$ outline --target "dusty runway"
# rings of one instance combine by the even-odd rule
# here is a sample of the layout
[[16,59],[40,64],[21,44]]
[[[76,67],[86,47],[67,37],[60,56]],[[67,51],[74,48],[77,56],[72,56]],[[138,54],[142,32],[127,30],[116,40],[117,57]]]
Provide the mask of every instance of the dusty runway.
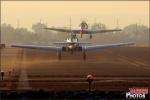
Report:
[[93,89],[102,90],[100,89],[109,90],[125,90],[129,88],[134,86],[145,87],[150,87],[150,65],[149,61],[150,53],[148,47],[128,47],[124,48],[120,48],[100,50],[95,52],[87,52],[87,59],[85,62],[82,58],[82,53],[75,53],[72,55],[67,53],[63,53],[61,62],[58,60],[55,52],[32,50],[25,49],[7,48],[2,50],[1,61],[1,66],[2,70],[7,71],[13,69],[15,70],[12,76],[6,76],[5,79],[0,86],[1,89],[11,90],[20,89],[38,89],[40,88],[48,90],[80,90],[87,89],[88,85],[86,81],[86,75],[91,74],[95,77],[95,81],[93,83]]

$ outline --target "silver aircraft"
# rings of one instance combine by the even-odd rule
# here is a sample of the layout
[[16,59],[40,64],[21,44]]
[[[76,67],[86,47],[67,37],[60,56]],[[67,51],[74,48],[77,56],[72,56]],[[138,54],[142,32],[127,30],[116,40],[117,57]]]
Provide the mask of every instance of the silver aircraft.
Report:
[[72,32],[76,34],[80,34],[82,39],[82,35],[85,34],[89,34],[90,35],[90,39],[92,39],[92,34],[99,33],[103,33],[110,32],[123,31],[120,29],[104,29],[94,30],[88,29],[88,24],[84,21],[82,21],[79,26],[80,26],[80,29],[73,29],[69,28],[71,29],[57,28],[52,27],[48,28],[48,27],[44,29],[51,30],[62,32],[66,32],[67,33]]
[[23,48],[34,49],[45,50],[49,51],[53,51],[57,52],[58,59],[61,60],[62,56],[61,55],[62,52],[68,52],[72,54],[75,52],[82,52],[83,54],[83,59],[86,60],[86,52],[88,51],[101,50],[99,49],[110,48],[116,47],[127,46],[132,44],[134,43],[122,43],[112,44],[96,45],[87,45],[85,44],[90,44],[90,42],[80,42],[77,37],[76,34],[71,31],[67,39],[63,42],[55,42],[53,43],[57,46],[48,46],[32,45],[12,45],[12,47]]

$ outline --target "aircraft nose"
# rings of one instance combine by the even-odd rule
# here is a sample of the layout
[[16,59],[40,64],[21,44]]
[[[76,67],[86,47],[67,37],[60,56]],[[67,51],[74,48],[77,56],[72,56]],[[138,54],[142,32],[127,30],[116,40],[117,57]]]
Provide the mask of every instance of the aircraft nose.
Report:
[[69,49],[73,49],[73,46],[71,45],[70,44]]

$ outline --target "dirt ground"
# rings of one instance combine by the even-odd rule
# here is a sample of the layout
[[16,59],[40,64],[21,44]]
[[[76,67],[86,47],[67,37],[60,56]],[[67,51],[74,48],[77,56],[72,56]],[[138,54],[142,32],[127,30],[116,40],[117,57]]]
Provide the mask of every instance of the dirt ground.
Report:
[[[107,49],[101,50],[93,52],[87,52],[87,59],[85,62],[82,58],[82,53],[77,53],[77,52],[72,55],[68,53],[62,53],[62,61],[58,60],[56,52],[43,51],[37,50],[22,49],[12,48],[6,48],[1,50],[1,70],[5,71],[5,75],[4,80],[0,80],[0,90],[27,90],[31,89],[35,90],[39,89],[60,91],[61,90],[85,90],[88,88],[88,84],[86,81],[86,75],[91,74],[95,77],[92,86],[92,90],[126,90],[130,87],[150,87],[150,52],[150,48],[146,47],[121,47],[123,48]],[[8,71],[12,71],[10,75],[9,75]]]

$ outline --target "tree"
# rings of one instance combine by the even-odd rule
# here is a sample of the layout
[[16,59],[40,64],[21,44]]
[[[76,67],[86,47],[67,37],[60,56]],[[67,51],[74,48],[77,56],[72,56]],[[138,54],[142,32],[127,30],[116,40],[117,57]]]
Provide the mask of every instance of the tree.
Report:
[[106,29],[106,25],[101,23],[94,23],[91,27],[92,30],[95,30]]
[[32,25],[32,30],[36,33],[40,33],[44,30],[43,29],[47,27],[47,25],[39,22],[37,23]]

